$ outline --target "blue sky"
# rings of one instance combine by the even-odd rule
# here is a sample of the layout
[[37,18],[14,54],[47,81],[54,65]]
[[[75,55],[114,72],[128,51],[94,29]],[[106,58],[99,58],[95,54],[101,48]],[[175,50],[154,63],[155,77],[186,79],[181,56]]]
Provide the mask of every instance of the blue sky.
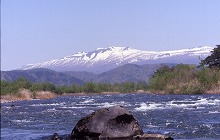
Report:
[[220,0],[1,0],[1,70],[10,70],[21,67],[26,64],[36,63],[64,57],[80,51],[88,52],[98,48],[103,48],[113,46],[117,46],[130,47],[142,50],[157,51],[190,48],[206,45],[214,47],[216,44],[220,44]]

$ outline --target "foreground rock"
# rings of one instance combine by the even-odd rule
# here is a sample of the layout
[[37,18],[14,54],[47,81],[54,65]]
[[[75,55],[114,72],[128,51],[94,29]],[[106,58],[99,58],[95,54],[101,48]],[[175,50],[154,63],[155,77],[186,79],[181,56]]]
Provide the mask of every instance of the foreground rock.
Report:
[[130,114],[128,110],[122,107],[116,106],[112,106],[114,107],[100,109],[89,115],[81,119],[76,125],[72,131],[71,136],[71,140],[92,140],[119,139],[125,139],[123,140],[132,139],[138,139],[142,140],[146,139],[151,140],[173,140],[172,138],[161,135],[155,134],[144,134],[142,129],[135,118]]

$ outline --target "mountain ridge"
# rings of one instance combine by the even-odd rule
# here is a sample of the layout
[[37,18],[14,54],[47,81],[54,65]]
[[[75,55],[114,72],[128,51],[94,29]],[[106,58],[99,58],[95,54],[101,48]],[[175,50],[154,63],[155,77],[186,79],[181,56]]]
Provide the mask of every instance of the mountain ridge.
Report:
[[145,64],[174,63],[179,63],[196,64],[201,61],[198,59],[202,59],[209,55],[213,48],[208,46],[198,47],[190,49],[185,49],[166,51],[158,51],[160,52],[152,51],[144,51],[131,48],[127,47],[112,47],[114,46],[106,48],[97,48],[96,50],[88,52],[79,52],[72,55],[68,56],[62,58],[35,64],[29,64],[22,67],[19,69],[26,70],[36,68],[46,68],[51,69],[57,71],[84,71],[97,73],[101,73],[112,69],[125,64],[137,64],[141,65]]
[[76,71],[56,72],[57,71],[41,68],[34,69],[28,70],[19,70],[5,71],[1,71],[1,80],[10,81],[15,81],[21,77],[35,83],[43,82],[47,82],[52,83],[56,85],[70,85],[75,84],[82,85],[86,82],[105,83],[115,84],[116,83],[132,82],[136,83],[141,82],[148,83],[149,79],[156,70],[161,67],[165,65],[172,66],[176,64],[148,64],[142,65],[130,64],[126,64],[121,66],[120,66],[111,70],[98,74],[93,73],[84,71],[78,72],[80,71]]
[[54,71],[49,69],[41,68],[36,68],[38,69],[24,70],[17,70],[5,71],[1,71],[1,80],[10,81],[15,81],[19,79],[20,78],[24,78],[28,80],[29,81],[36,83],[43,82],[47,82],[52,83],[56,85],[72,85],[72,83],[77,83],[75,84],[82,85],[84,82],[82,80],[72,76],[68,75],[64,73]]

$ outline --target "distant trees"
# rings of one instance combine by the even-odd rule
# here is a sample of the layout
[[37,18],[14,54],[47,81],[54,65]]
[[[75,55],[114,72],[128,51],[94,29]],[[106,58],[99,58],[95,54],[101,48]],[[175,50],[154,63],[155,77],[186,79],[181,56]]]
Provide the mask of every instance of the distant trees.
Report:
[[166,66],[162,67],[155,72],[150,80],[150,82],[148,86],[148,89],[152,92],[176,93],[195,94],[204,93],[210,90],[215,90],[219,92],[220,88],[220,70],[207,68],[208,67],[203,67],[202,69],[198,69],[195,65],[180,64],[173,67],[168,67]]
[[25,88],[27,89],[31,87],[31,82],[30,82],[27,80],[23,78],[20,78],[14,82],[11,82],[1,81],[1,95],[4,94],[8,93],[13,94],[17,92],[18,92],[19,89]]
[[220,45],[216,45],[217,47],[212,50],[214,51],[212,51],[210,56],[209,56],[203,60],[201,62],[202,65],[208,65],[210,69],[211,68],[216,67],[220,68]]
[[201,61],[199,68],[194,65],[192,65],[180,64],[173,67],[164,66],[157,70],[153,75],[147,88],[153,92],[175,93],[188,93],[186,94],[195,93],[201,93],[213,91],[218,92],[220,92],[220,45],[216,45],[217,47],[213,49],[210,56],[206,57],[205,59]]
[[12,94],[16,94],[21,89],[27,89],[34,93],[40,91],[50,91],[57,94],[68,93],[95,93],[112,92],[129,93],[134,92],[138,90],[145,90],[146,88],[146,83],[140,82],[139,82],[136,84],[132,82],[118,83],[113,84],[113,85],[109,83],[102,83],[88,82],[83,84],[85,85],[80,86],[76,84],[73,84],[70,86],[65,85],[61,86],[57,86],[51,83],[46,82],[38,83],[33,83],[23,78],[21,78],[13,82],[1,81],[1,95]]
[[212,68],[212,69],[205,67],[203,68],[198,71],[197,70],[196,77],[198,80],[200,84],[200,88],[202,88],[208,90],[212,89],[214,87],[220,87],[220,70]]
[[170,67],[166,66],[162,67],[155,72],[150,80],[149,89],[153,90],[154,91],[162,91],[166,93],[199,93],[200,91],[199,86],[197,89],[197,82],[194,78],[195,76],[196,66],[192,65],[180,64],[174,67]]
[[85,83],[83,87],[83,91],[86,93],[99,93],[100,92],[100,88],[97,87],[99,86],[95,85],[97,84],[92,82],[88,82],[86,83]]

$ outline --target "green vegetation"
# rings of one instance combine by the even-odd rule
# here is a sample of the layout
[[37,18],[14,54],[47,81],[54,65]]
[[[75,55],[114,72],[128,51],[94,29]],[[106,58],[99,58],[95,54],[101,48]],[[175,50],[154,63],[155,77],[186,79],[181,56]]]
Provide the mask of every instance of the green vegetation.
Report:
[[26,89],[34,93],[36,92],[43,91],[49,91],[53,93],[59,94],[68,93],[94,93],[113,92],[128,93],[137,91],[138,90],[145,90],[146,87],[144,83],[140,82],[137,84],[136,84],[132,82],[128,82],[120,84],[117,83],[113,85],[105,83],[100,83],[88,82],[81,86],[74,84],[70,86],[65,86],[67,85],[61,86],[56,86],[50,83],[33,83],[23,78],[21,78],[13,82],[11,82],[1,81],[1,95],[8,95],[6,94],[14,95],[18,93],[21,89]]
[[220,68],[220,45],[215,45],[218,47],[214,48],[215,49],[211,52],[212,54],[205,59],[201,61],[201,65],[208,65],[210,69],[211,68],[216,67]]
[[[179,64],[174,67],[171,67],[165,66],[157,70],[153,75],[148,86],[148,88],[151,92],[170,93],[181,93],[190,94],[211,93],[220,93],[220,45],[217,45],[217,48],[214,48],[211,55],[201,61],[199,68],[194,65]],[[205,66],[207,65],[208,67]]]
[[220,71],[217,69],[212,69],[204,67],[200,69],[199,69],[194,65],[179,64],[174,67],[168,68],[170,67],[165,66],[161,68],[156,71],[151,79],[148,87],[151,92],[173,93],[196,94],[205,93],[211,90],[218,89],[220,86]]

